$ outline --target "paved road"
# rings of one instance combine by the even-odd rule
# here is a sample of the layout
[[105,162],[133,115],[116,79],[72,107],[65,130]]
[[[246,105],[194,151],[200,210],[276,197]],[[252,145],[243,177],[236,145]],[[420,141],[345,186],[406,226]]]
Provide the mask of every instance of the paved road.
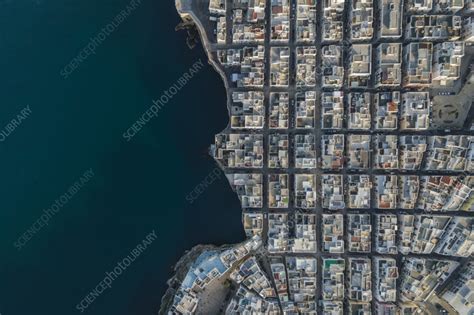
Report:
[[[258,172],[263,174],[263,208],[258,210],[252,209],[247,210],[261,212],[265,215],[263,236],[264,244],[268,242],[268,214],[274,212],[281,212],[294,213],[294,195],[290,192],[290,207],[286,209],[269,209],[268,204],[268,184],[266,180],[269,173],[280,173],[284,172],[290,174],[290,178],[296,173],[311,173],[316,175],[317,199],[316,206],[312,209],[301,211],[316,214],[316,237],[318,248],[317,252],[301,254],[295,253],[264,253],[261,258],[264,269],[269,270],[268,261],[265,261],[265,256],[277,255],[285,257],[289,255],[294,256],[315,257],[318,263],[316,300],[321,300],[322,264],[322,257],[340,257],[345,259],[348,267],[348,257],[367,257],[371,259],[382,254],[375,252],[376,228],[372,228],[372,253],[347,253],[347,238],[345,252],[341,254],[331,254],[322,251],[322,241],[321,237],[322,225],[321,219],[323,213],[339,213],[345,215],[344,234],[345,239],[347,235],[347,213],[371,213],[372,225],[375,221],[374,213],[408,214],[427,214],[423,211],[399,209],[391,210],[381,210],[374,207],[376,198],[374,189],[371,190],[371,196],[372,204],[370,209],[346,209],[339,211],[331,211],[322,208],[320,200],[322,199],[321,186],[321,175],[328,173],[336,173],[346,176],[351,174],[387,175],[391,174],[402,175],[417,175],[421,176],[439,174],[450,176],[462,175],[474,175],[473,173],[446,171],[412,170],[387,170],[370,168],[366,170],[352,170],[345,168],[341,170],[322,170],[320,162],[315,169],[298,169],[294,167],[294,154],[292,150],[294,145],[291,141],[292,136],[296,134],[313,134],[317,142],[316,149],[316,155],[319,162],[322,155],[321,148],[319,142],[324,134],[368,134],[401,135],[412,134],[428,136],[460,134],[474,135],[474,131],[467,130],[457,131],[435,130],[414,131],[400,130],[387,131],[375,130],[372,125],[371,130],[350,130],[346,127],[339,130],[322,130],[321,125],[321,95],[323,91],[331,91],[331,88],[322,88],[322,80],[321,71],[316,71],[316,87],[295,87],[295,53],[298,46],[315,46],[317,50],[316,63],[321,64],[322,31],[323,19],[323,1],[317,1],[316,25],[317,35],[314,42],[295,43],[295,19],[291,18],[290,43],[272,42],[270,38],[271,30],[271,24],[268,18],[271,14],[271,0],[266,0],[266,10],[267,22],[265,26],[265,39],[263,43],[240,44],[233,44],[231,39],[232,33],[231,0],[226,0],[227,6],[227,37],[226,44],[220,45],[207,43],[206,45],[210,52],[214,52],[219,49],[235,49],[260,45],[265,46],[265,79],[263,88],[239,88],[229,85],[227,92],[229,101],[232,92],[237,91],[263,90],[266,110],[264,128],[260,130],[231,130],[229,126],[224,132],[229,133],[256,133],[264,135],[264,144],[265,152],[268,147],[268,134],[273,133],[282,133],[289,134],[290,141],[289,156],[291,166],[287,169],[271,169],[267,168],[268,156],[264,154],[264,166],[259,169],[226,168],[224,173],[243,173]],[[348,69],[350,65],[350,27],[351,2],[346,1],[343,21],[345,26],[342,44],[346,53],[344,62],[345,72],[342,90],[346,96],[350,91],[366,91],[374,93],[382,90],[386,91],[397,90],[401,92],[411,90],[403,87],[376,88],[373,74],[369,81],[369,88],[349,88]],[[288,92],[290,97],[290,128],[286,130],[270,130],[268,126],[269,110],[269,97],[271,92]],[[270,85],[270,55],[271,47],[289,47],[290,53],[290,82],[288,87],[275,87]],[[295,108],[294,101],[296,92],[316,91],[315,128],[311,129],[298,129],[294,127]],[[409,257],[436,259],[445,259],[448,257],[435,254],[415,255],[410,253]],[[396,259],[399,271],[402,267],[402,258],[407,256],[398,253],[382,255]],[[474,212],[465,212],[457,211],[442,214],[470,217],[474,217]],[[389,39],[381,39],[375,36],[369,42],[375,47],[381,43],[394,41]],[[374,265],[371,270],[373,275],[372,284],[373,293],[376,288]],[[375,13],[374,28],[377,29],[381,22]],[[376,49],[372,49],[372,60],[374,69],[376,58]],[[451,257],[451,259],[464,264],[466,259]],[[404,33],[400,41],[405,44],[409,41]],[[290,17],[295,17],[295,9],[291,5]],[[374,12],[378,12],[378,3],[374,1]],[[205,10],[205,6],[198,6],[195,10]],[[290,191],[294,190],[294,185],[290,179]],[[318,313],[322,313],[322,309],[318,302]],[[375,304],[373,300],[372,310],[375,315]],[[371,113],[375,112],[373,104],[371,104]],[[406,25],[406,18],[402,18],[403,24]],[[457,269],[451,277],[456,277]],[[404,9],[408,7],[404,0]],[[201,14],[196,15],[201,18],[205,13]],[[290,0],[293,5],[296,1]],[[213,53],[210,58],[215,58]],[[207,34],[211,34],[208,29]]]

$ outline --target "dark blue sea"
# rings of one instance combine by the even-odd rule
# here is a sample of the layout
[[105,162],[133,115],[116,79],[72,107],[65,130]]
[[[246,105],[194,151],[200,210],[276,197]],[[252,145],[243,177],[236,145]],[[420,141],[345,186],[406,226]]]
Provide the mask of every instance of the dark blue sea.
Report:
[[[216,166],[207,152],[214,136],[228,124],[224,86],[219,76],[208,64],[201,46],[189,51],[185,43],[186,33],[173,30],[180,20],[171,0],[144,0],[66,79],[59,72],[128,4],[130,0],[0,0],[0,132],[28,105],[32,113],[19,123],[0,144],[0,315],[58,315],[81,314],[75,307],[98,283],[154,229],[158,237],[82,314],[142,315],[156,314],[174,265],[185,251],[200,243],[223,244],[244,240],[239,202],[223,177],[214,181],[191,205],[185,198]],[[155,100],[200,58],[206,66],[162,108],[157,117],[149,121],[130,142],[121,136]],[[19,251],[13,244],[89,168],[95,174]]]

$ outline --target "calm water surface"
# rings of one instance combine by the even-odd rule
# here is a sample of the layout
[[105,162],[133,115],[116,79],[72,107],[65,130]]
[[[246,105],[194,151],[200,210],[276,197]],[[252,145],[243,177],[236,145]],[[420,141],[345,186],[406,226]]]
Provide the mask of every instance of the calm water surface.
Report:
[[[174,1],[144,1],[67,80],[59,72],[129,2],[121,0],[2,0],[0,6],[0,129],[4,128],[27,104],[33,112],[0,146],[0,314],[5,315],[54,315],[81,314],[74,308],[104,277],[123,258],[151,231],[155,229],[158,239],[83,314],[156,314],[173,265],[186,249],[200,243],[234,243],[244,239],[239,202],[223,178],[215,182],[191,205],[184,197],[216,167],[206,151],[215,134],[227,125],[224,87],[219,77],[208,64],[201,48],[189,50],[185,44],[185,34],[173,31],[179,19],[174,9]],[[200,57],[207,66],[161,110],[159,116],[147,125],[128,143],[121,134],[171,85]],[[96,175],[58,214],[19,251],[12,244],[76,179],[90,167]]]

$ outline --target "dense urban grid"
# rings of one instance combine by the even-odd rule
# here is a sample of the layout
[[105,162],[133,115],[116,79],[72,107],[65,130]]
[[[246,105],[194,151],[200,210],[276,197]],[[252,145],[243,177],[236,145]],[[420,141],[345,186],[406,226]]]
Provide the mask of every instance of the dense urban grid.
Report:
[[178,0],[176,4],[182,17],[196,24],[211,62],[226,83],[230,119],[228,127],[215,137],[211,152],[241,202],[244,228],[248,238],[244,243],[223,249],[205,251],[194,262],[177,289],[168,309],[169,314],[384,314],[474,314],[474,306],[474,132],[472,100],[474,96],[474,4],[473,0]]

